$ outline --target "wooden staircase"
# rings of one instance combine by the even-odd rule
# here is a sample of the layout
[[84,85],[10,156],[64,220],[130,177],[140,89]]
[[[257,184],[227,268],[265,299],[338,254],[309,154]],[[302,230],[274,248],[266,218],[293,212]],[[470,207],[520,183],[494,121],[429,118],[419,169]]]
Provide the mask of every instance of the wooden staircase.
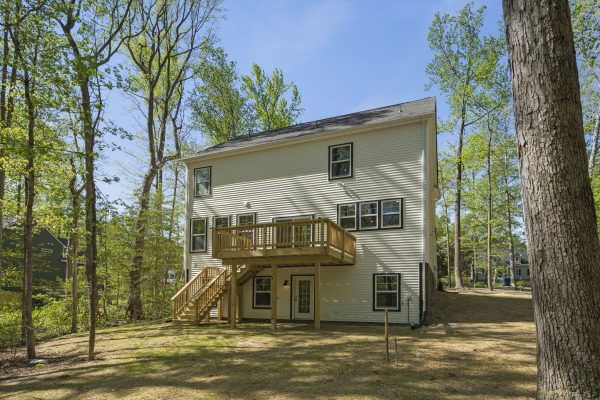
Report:
[[[195,276],[178,292],[171,299],[173,306],[173,322],[199,323],[210,318],[210,312],[218,303],[230,289],[231,281],[231,266],[225,266],[223,267],[205,267]],[[263,269],[263,267],[242,265],[237,267],[237,283],[240,285],[252,278]]]

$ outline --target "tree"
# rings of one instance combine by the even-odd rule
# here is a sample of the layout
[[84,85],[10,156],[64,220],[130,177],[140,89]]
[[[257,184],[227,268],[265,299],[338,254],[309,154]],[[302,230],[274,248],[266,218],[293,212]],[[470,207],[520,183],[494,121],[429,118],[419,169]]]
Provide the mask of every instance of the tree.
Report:
[[227,60],[227,54],[220,48],[212,49],[211,47],[196,69],[196,73],[201,82],[196,88],[191,104],[194,123],[203,134],[210,145],[214,145],[253,131],[254,121],[251,107],[241,89],[241,81],[237,71],[237,67],[235,62]]
[[503,0],[504,17],[508,40],[521,178],[523,183],[524,220],[527,232],[537,338],[538,376],[538,399],[600,399],[600,290],[600,244],[588,168],[575,50],[567,0]]
[[[85,171],[85,220],[86,242],[85,253],[86,273],[89,285],[89,313],[90,327],[88,347],[88,360],[94,360],[95,336],[98,302],[97,273],[97,230],[95,164],[97,139],[100,133],[99,126],[103,109],[104,101],[101,95],[102,89],[102,75],[99,69],[108,63],[126,39],[122,32],[129,18],[133,1],[108,0],[98,3],[85,0],[73,0],[67,3],[58,1],[54,3],[52,12],[63,34],[72,56],[66,61],[71,64],[74,80],[79,89],[79,113],[81,120],[81,134],[83,138],[84,165]],[[90,35],[95,41],[89,40]]]
[[483,15],[485,6],[473,11],[471,2],[460,10],[456,16],[436,14],[429,30],[428,40],[430,48],[435,54],[425,70],[430,80],[430,85],[438,85],[442,93],[447,94],[451,115],[451,126],[458,125],[456,153],[455,203],[454,207],[455,223],[455,253],[454,262],[457,288],[462,288],[461,205],[463,166],[463,159],[462,155],[464,139],[469,126],[482,118],[481,110],[474,106],[480,93],[482,84],[490,80],[498,60],[498,54],[494,49],[496,41],[481,36],[480,32],[483,24]]
[[[180,136],[182,109],[184,104],[185,84],[191,78],[192,66],[202,47],[207,47],[212,39],[210,24],[215,17],[221,0],[195,1],[197,0],[155,1],[139,1],[138,10],[132,22],[130,38],[126,43],[130,58],[137,70],[133,78],[133,87],[138,95],[144,100],[149,164],[143,179],[139,199],[133,246],[134,253],[130,273],[129,297],[127,309],[127,314],[131,319],[136,320],[142,317],[141,278],[147,222],[147,215],[150,204],[150,194],[153,183],[158,176],[156,193],[160,197],[158,209],[162,210],[162,170],[167,163],[181,156]],[[175,150],[166,155],[169,138]],[[133,31],[140,31],[139,35]]]
[[280,69],[275,68],[269,78],[263,69],[256,64],[253,64],[251,74],[242,77],[242,88],[250,103],[253,111],[253,118],[256,124],[256,129],[260,132],[288,126],[296,122],[303,110],[301,106],[301,98],[298,88],[293,82],[285,83],[283,73]]

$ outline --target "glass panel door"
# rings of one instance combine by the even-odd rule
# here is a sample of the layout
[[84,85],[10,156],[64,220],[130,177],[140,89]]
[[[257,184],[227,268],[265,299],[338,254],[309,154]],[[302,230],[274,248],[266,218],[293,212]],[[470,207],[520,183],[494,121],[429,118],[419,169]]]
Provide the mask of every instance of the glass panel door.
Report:
[[314,319],[314,276],[292,276],[293,295],[292,301],[293,319],[308,320]]

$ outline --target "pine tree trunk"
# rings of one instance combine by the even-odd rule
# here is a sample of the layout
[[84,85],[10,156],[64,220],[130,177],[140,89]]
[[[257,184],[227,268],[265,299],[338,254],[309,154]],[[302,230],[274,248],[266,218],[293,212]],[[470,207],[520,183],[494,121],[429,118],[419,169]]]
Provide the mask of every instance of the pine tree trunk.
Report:
[[524,218],[527,234],[537,336],[538,384],[537,399],[600,399],[600,289],[600,250],[592,192],[588,172],[576,59],[567,0],[502,0],[508,40],[524,206]]
[[509,169],[508,158],[506,158],[505,169],[505,190],[507,209],[507,227],[509,242],[509,268],[510,284],[513,289],[516,289],[515,274],[515,252],[512,214],[511,210],[512,198],[511,200],[509,181]]
[[446,233],[446,248],[447,258],[448,280],[448,289],[451,285],[451,259],[450,261],[451,255],[450,241],[449,232],[449,224],[448,211],[446,207],[445,227]]

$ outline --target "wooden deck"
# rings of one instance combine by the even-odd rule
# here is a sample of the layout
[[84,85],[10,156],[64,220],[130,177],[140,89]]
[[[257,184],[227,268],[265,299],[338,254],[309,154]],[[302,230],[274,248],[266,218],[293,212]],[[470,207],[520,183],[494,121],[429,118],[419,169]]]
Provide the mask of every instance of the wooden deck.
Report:
[[290,221],[221,228],[213,229],[212,251],[213,257],[222,259],[224,264],[270,265],[275,264],[279,266],[308,266],[319,262],[323,265],[353,265],[355,261],[356,238],[331,220],[327,219],[308,219],[299,221]]

